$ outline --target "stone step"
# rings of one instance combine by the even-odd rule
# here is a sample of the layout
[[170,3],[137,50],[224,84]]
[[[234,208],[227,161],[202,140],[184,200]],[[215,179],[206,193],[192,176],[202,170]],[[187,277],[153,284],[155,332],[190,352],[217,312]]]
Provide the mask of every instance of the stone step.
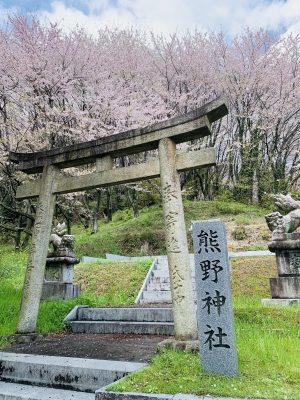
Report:
[[[148,284],[159,284],[157,285],[163,284],[165,283],[170,285],[170,278],[168,277],[160,277],[159,276],[151,278]],[[195,277],[192,277],[192,282],[195,286],[196,283],[196,281]]]
[[86,393],[67,390],[42,387],[0,381],[0,400],[95,400],[95,393]]
[[154,267],[154,271],[159,271],[164,270],[168,267],[164,265],[157,264],[155,268]]
[[[161,271],[165,271],[169,273],[168,266],[168,264],[165,265],[157,264],[154,269],[153,271]],[[195,276],[195,269],[193,265],[191,268],[191,275],[194,276]],[[156,272],[158,273],[160,272]]]
[[[151,302],[152,304],[156,303],[154,304],[159,305],[161,304],[162,305],[168,304],[172,305],[172,303],[171,299],[169,300],[160,300],[162,301],[156,300],[155,302],[155,300]],[[147,300],[141,299],[139,303],[139,304],[144,305],[146,305],[150,303],[150,302],[151,301]]]
[[151,280],[153,278],[159,277],[160,278],[168,278],[169,280],[169,273],[168,269],[163,269],[159,270],[155,269],[152,272]]
[[141,334],[164,335],[174,335],[174,322],[152,322],[111,321],[72,321],[71,323],[72,331],[75,333],[110,334]]
[[151,277],[150,279],[150,283],[170,283],[170,279],[169,276],[161,277],[157,276],[155,277]]
[[172,300],[171,295],[171,291],[147,291],[147,290],[143,292],[143,295],[144,305],[147,301],[148,303],[157,302],[171,302]]
[[168,260],[167,256],[158,256],[157,259],[157,263],[160,264],[168,264]]
[[[171,289],[170,282],[166,283],[166,282],[163,283],[151,282],[146,286],[146,290],[147,292],[154,291],[170,291]],[[196,287],[195,282],[194,281],[193,285],[194,291]]]
[[81,308],[78,310],[77,319],[79,321],[118,321],[151,322],[173,322],[173,312],[171,308],[125,308]]
[[[151,273],[149,278],[149,274],[145,281],[143,286],[143,290],[138,299],[138,303],[145,305],[148,303],[172,303],[170,285],[170,279],[168,267],[168,261],[167,256],[158,256],[157,263]],[[192,253],[189,257],[191,272],[191,277],[194,287],[194,293],[195,291],[195,273],[194,256]]]
[[146,289],[147,292],[152,291],[171,291],[170,282],[166,283],[166,282],[161,283],[153,282],[149,282],[151,283],[147,284]]
[[0,352],[0,377],[1,381],[25,384],[37,386],[46,386],[59,389],[87,392],[94,392],[98,389],[118,380],[130,373],[145,366],[147,364],[116,361],[62,357],[8,353],[4,352]]
[[158,262],[155,267],[155,269],[161,270],[159,269],[164,269],[168,268],[168,263],[167,261],[165,262]]

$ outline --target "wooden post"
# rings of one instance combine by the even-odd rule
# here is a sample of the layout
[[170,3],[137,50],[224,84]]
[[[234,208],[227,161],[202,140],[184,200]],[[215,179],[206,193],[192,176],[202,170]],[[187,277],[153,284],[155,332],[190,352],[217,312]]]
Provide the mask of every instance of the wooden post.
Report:
[[159,154],[161,183],[166,241],[171,288],[172,295],[175,336],[175,340],[193,340],[197,339],[196,313],[191,275],[187,240],[179,176],[176,167],[175,161],[176,145],[171,139],[165,138],[159,141]]
[[44,274],[47,254],[55,204],[55,195],[53,195],[53,187],[55,179],[58,175],[60,170],[53,165],[45,165],[43,171],[41,186],[38,203],[29,257],[27,267],[24,285],[20,312],[17,329],[17,333],[30,333],[35,331],[44,278]]

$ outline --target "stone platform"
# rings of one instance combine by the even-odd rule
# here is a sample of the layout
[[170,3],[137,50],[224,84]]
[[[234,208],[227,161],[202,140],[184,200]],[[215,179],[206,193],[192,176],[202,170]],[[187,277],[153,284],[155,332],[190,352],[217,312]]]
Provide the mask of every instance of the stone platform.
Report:
[[263,305],[278,306],[287,306],[296,305],[300,304],[300,300],[299,298],[297,299],[262,299],[262,303]]

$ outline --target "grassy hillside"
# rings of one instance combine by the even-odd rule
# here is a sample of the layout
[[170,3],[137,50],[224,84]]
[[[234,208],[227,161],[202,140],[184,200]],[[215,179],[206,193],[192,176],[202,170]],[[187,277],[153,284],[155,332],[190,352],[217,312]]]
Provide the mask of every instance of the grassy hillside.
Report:
[[[146,261],[132,264],[122,263],[94,263],[80,264],[75,267],[75,280],[82,286],[82,296],[73,301],[55,302],[42,302],[39,315],[38,330],[43,332],[63,329],[62,319],[75,304],[105,305],[114,304],[126,304],[133,303],[146,273],[152,261]],[[111,253],[135,256],[140,255],[157,255],[166,253],[165,244],[162,209],[158,206],[141,209],[139,218],[133,218],[131,209],[115,212],[112,223],[106,223],[101,220],[99,224],[99,233],[91,235],[90,230],[85,230],[80,226],[75,226],[72,233],[76,235],[75,251],[78,257],[85,255],[104,258],[106,253]],[[227,228],[228,246],[230,250],[267,248],[267,241],[269,234],[266,228],[263,215],[268,211],[254,207],[250,207],[233,202],[184,201],[187,231],[192,220],[220,218],[225,221]],[[0,250],[0,309],[3,314],[0,318],[0,336],[15,332],[28,251],[18,253],[14,253],[12,245],[2,243]],[[268,296],[268,281],[266,277],[270,275],[265,259],[260,262],[251,259],[247,265],[239,260],[233,263],[233,291],[236,296],[249,295],[252,289],[254,294]],[[47,316],[51,309],[53,316],[50,326]],[[190,249],[192,253],[192,237],[188,233]],[[257,285],[257,281],[261,275],[262,281]],[[235,274],[240,275],[235,283]],[[256,285],[252,285],[255,274]],[[271,275],[275,277],[275,270]]]
[[[62,321],[75,305],[79,305],[86,304],[92,307],[99,307],[111,305],[120,305],[133,304],[151,264],[152,260],[148,259],[131,263],[119,262],[112,262],[108,261],[100,262],[81,263],[75,266],[74,280],[81,285],[82,293],[79,297],[73,300],[57,301],[41,301],[37,324],[37,332],[57,332],[69,329]],[[7,343],[1,337],[15,333],[16,329],[28,254],[27,252],[19,253],[15,253],[11,247],[7,246],[1,246],[0,253],[0,347]]]
[[[81,226],[74,226],[72,233],[76,235],[76,252],[79,257],[85,255],[104,258],[106,253],[120,254],[132,256],[141,255],[153,255],[166,254],[162,207],[157,205],[141,209],[139,217],[135,219],[131,209],[117,211],[113,216],[113,221],[105,224],[104,220],[99,220],[99,232],[93,235],[88,228],[85,232]],[[208,201],[184,201],[185,218],[187,232],[191,225],[190,221],[221,218],[226,224],[228,246],[229,250],[255,250],[267,249],[267,243],[270,237],[270,233],[264,220],[264,215],[269,211],[260,208],[234,202]],[[189,249],[192,253],[192,237],[188,234]]]

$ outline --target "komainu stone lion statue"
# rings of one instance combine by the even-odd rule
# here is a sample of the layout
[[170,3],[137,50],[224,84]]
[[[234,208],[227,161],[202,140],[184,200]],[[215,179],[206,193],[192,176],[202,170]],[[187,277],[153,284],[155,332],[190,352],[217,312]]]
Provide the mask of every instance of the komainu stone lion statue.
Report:
[[49,244],[52,244],[53,246],[54,252],[56,252],[61,244],[62,238],[65,234],[66,232],[66,228],[65,223],[60,224],[59,222],[56,227],[52,230],[52,232],[50,236]]
[[279,235],[286,233],[291,233],[295,231],[300,225],[300,201],[296,201],[289,195],[284,195],[281,194],[274,196],[275,200],[275,204],[279,209],[288,214],[283,215],[279,212],[274,212],[266,215],[265,217],[267,224],[269,228],[273,233],[273,237]]

